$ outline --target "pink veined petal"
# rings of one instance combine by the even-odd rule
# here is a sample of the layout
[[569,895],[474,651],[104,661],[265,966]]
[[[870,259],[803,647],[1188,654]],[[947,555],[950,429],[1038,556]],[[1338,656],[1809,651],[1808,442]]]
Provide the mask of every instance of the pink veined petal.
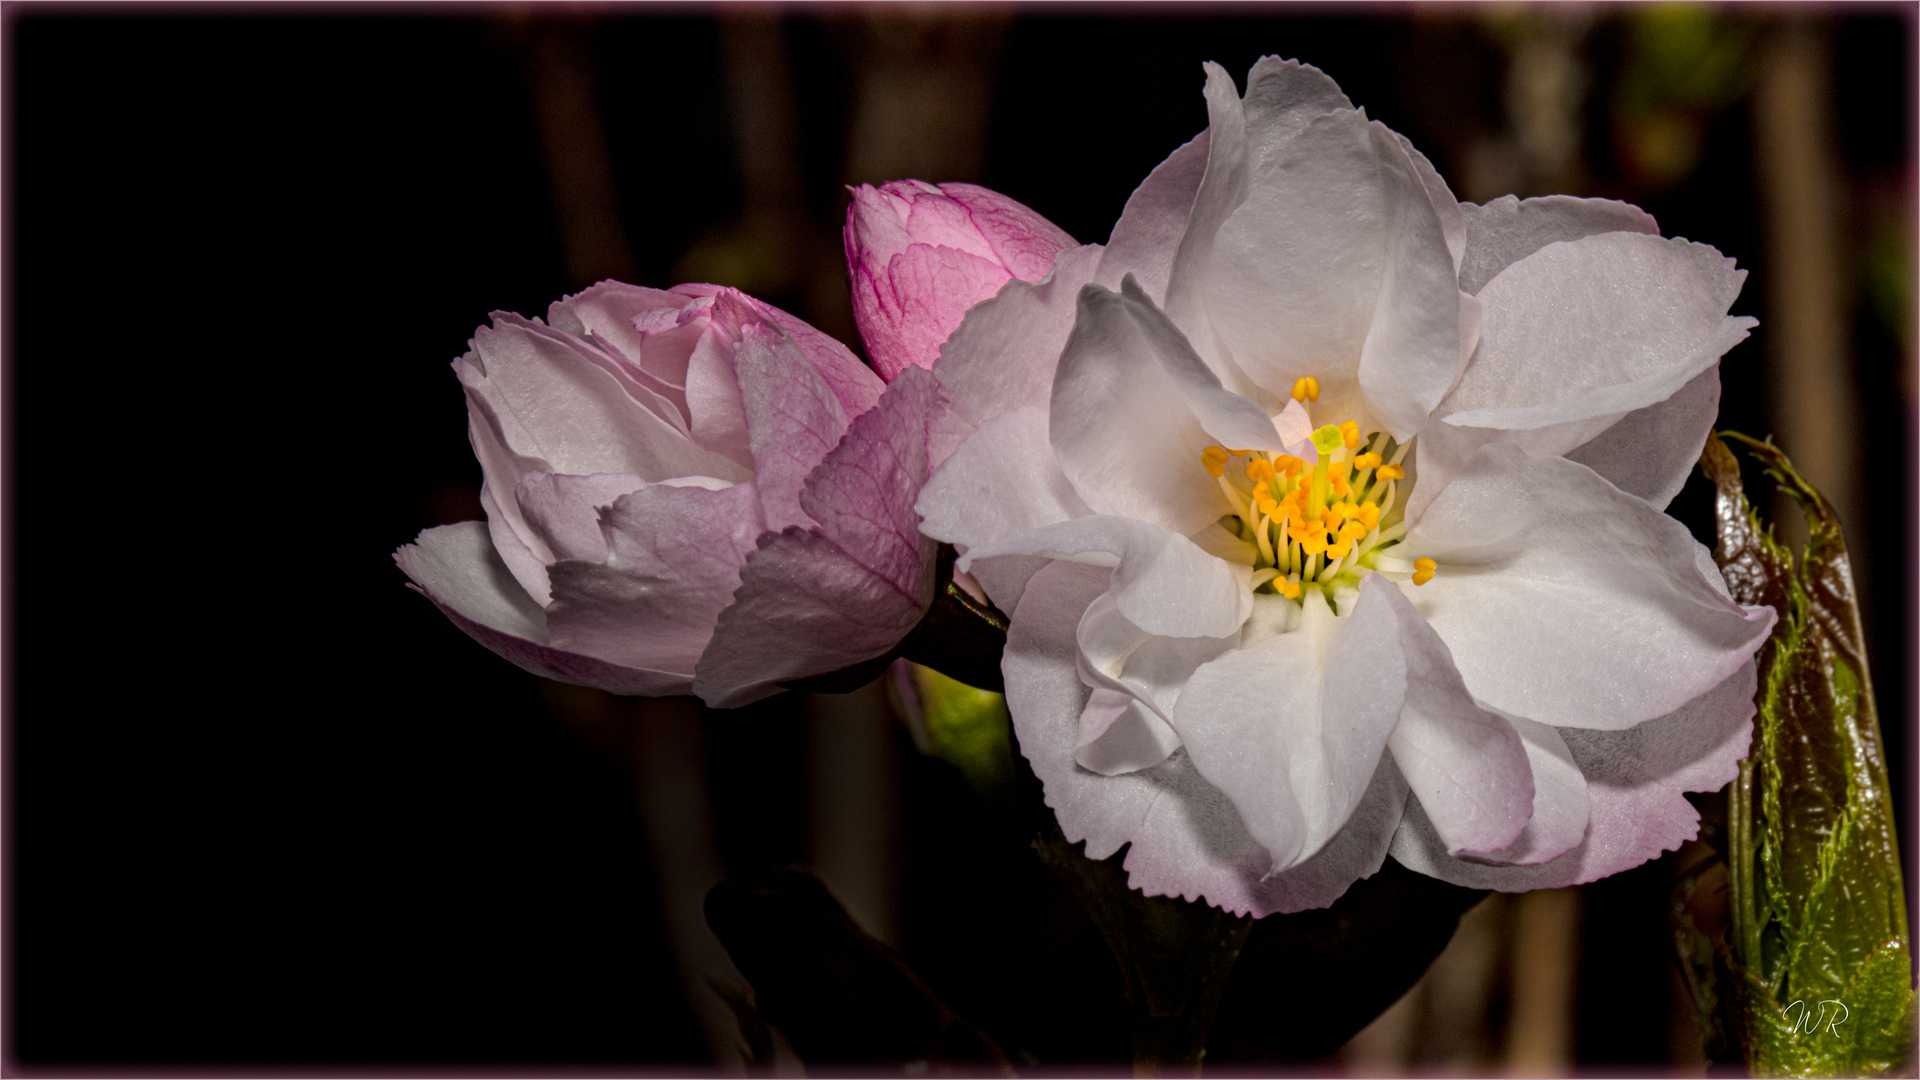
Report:
[[[881,265],[916,241],[906,229],[906,215],[911,212],[911,202],[869,185],[864,184],[848,188],[851,198],[843,238],[850,270],[859,263],[862,252],[870,256]],[[883,185],[887,189],[918,182],[909,181]]]
[[938,382],[928,373],[913,370],[894,382],[876,407],[855,420],[842,441],[809,476],[799,501],[818,526],[763,535],[742,571],[740,587],[723,613],[696,670],[694,691],[717,708],[744,704],[777,692],[781,682],[834,671],[885,653],[915,626],[932,600],[935,544],[917,530],[912,500],[927,476],[926,419],[938,404]]
[[1459,207],[1465,228],[1466,248],[1460,271],[1460,290],[1473,295],[1507,267],[1551,243],[1575,240],[1602,233],[1622,231],[1659,236],[1659,227],[1651,215],[1628,203],[1601,199],[1585,199],[1559,195],[1521,200],[1509,194],[1481,206],[1463,202]]
[[941,192],[966,211],[971,224],[989,247],[994,257],[1013,277],[1029,281],[1038,281],[1049,273],[1059,252],[1078,245],[1071,236],[1047,219],[1023,204],[996,191],[968,183],[940,184]]
[[786,312],[748,297],[763,319],[784,331],[806,357],[838,399],[846,416],[858,416],[874,406],[886,388],[886,382],[838,340]]
[[848,429],[848,418],[837,397],[790,337],[763,323],[744,326],[735,365],[755,467],[754,478],[761,499],[767,529],[777,532],[791,526],[810,527],[815,523],[801,508],[799,496],[809,474],[839,442]]
[[1049,409],[1051,442],[1061,467],[1083,500],[1097,512],[1135,518],[1184,534],[1194,533],[1233,509],[1200,464],[1203,449],[1215,442],[1203,429],[1158,356],[1156,345],[1121,296],[1092,284],[1081,291],[1078,317],[1060,358]]
[[1252,611],[1251,568],[1210,555],[1185,537],[1139,520],[1112,516],[1096,515],[1037,528],[967,552],[957,565],[965,571],[973,560],[1006,555],[1040,556],[1114,567],[1111,590],[1120,613],[1145,632],[1172,637],[1224,637],[1237,631]]
[[1608,483],[1585,466],[1556,457],[1531,457],[1511,445],[1483,446],[1413,526],[1396,556],[1436,558],[1440,574],[1422,587],[1406,587],[1415,606],[1448,646],[1469,691],[1488,706],[1557,726],[1621,729],[1670,712],[1726,679],[1748,661],[1774,624],[1771,608],[1744,608],[1725,597],[1700,571],[1696,543],[1683,525]]
[[1078,293],[1092,276],[1102,248],[1093,245],[1062,251],[1052,274],[1039,283],[1010,280],[997,295],[972,307],[942,348],[934,369],[950,405],[936,418],[930,452],[936,468],[972,430],[993,417],[1027,405],[1047,411],[1059,357],[1076,320]]
[[890,381],[910,366],[932,367],[942,346],[972,306],[995,295],[1011,276],[1000,266],[981,257],[952,248],[915,244],[880,265],[863,260],[852,281],[855,316],[876,369],[883,379]]
[[692,682],[689,674],[631,668],[550,646],[543,610],[519,588],[493,549],[483,523],[467,522],[425,530],[414,543],[395,552],[395,562],[412,580],[412,586],[436,605],[455,625],[485,647],[533,674],[573,684],[596,687],[617,694],[650,695],[685,693]]
[[1196,768],[1234,803],[1250,834],[1271,854],[1270,871],[1283,871],[1312,857],[1342,829],[1371,783],[1407,694],[1407,674],[1393,612],[1381,587],[1364,589],[1350,616],[1336,618],[1319,590],[1307,591],[1298,627],[1246,647],[1230,650],[1196,670],[1178,700],[1171,720]]
[[1158,165],[1132,194],[1111,234],[1094,280],[1111,289],[1119,287],[1123,277],[1133,273],[1148,297],[1163,304],[1174,259],[1188,225],[1188,218],[1207,167],[1209,132],[1204,130]]
[[1669,715],[1623,731],[1602,731],[1561,728],[1558,732],[1587,781],[1591,808],[1586,837],[1576,848],[1548,862],[1527,866],[1486,866],[1449,858],[1417,805],[1411,803],[1391,848],[1394,858],[1410,868],[1464,886],[1516,892],[1591,882],[1643,863],[1698,835],[1699,815],[1682,793],[1714,790],[1734,778],[1749,746],[1757,678],[1751,661],[1724,682]]
[[761,529],[753,483],[743,483],[716,490],[696,486],[656,485],[619,497],[600,517],[608,556],[599,561],[563,560],[549,567],[553,598],[547,609],[547,623],[554,646],[622,665],[676,671],[690,676],[720,613],[739,585],[741,568]]
[[1405,703],[1388,741],[1395,762],[1452,855],[1480,856],[1504,850],[1518,839],[1531,817],[1536,794],[1525,746],[1512,724],[1476,705],[1455,667],[1446,645],[1397,589],[1375,575],[1362,585],[1362,597],[1377,593],[1393,620],[1404,663]]

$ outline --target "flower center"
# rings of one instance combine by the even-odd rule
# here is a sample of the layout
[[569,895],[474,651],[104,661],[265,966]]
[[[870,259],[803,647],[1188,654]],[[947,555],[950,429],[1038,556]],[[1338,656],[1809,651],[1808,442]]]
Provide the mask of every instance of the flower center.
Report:
[[[1331,602],[1337,589],[1352,588],[1368,573],[1384,572],[1397,576],[1406,571],[1381,568],[1380,558],[1399,544],[1406,522],[1392,516],[1405,470],[1401,464],[1412,444],[1397,444],[1386,432],[1374,431],[1363,440],[1357,422],[1349,420],[1316,428],[1310,437],[1317,457],[1312,463],[1291,455],[1209,446],[1202,451],[1202,466],[1219,484],[1236,510],[1220,524],[1258,549],[1252,581],[1256,592],[1269,592],[1299,601],[1306,586],[1320,587]],[[1319,398],[1317,381],[1310,377],[1296,381],[1292,397],[1304,405]],[[1431,558],[1416,559],[1410,578],[1417,587],[1432,579],[1438,569]],[[1228,469],[1232,459],[1245,459],[1244,469]]]

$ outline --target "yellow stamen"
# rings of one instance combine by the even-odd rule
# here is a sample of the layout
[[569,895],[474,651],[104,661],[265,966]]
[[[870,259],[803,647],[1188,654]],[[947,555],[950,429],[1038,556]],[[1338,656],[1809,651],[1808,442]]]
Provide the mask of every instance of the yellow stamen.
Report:
[[1249,479],[1259,483],[1270,481],[1275,478],[1275,471],[1271,462],[1261,457],[1250,457],[1246,466],[1246,473]]
[[1378,453],[1368,452],[1356,456],[1352,462],[1355,469],[1362,470],[1377,468],[1383,462],[1381,457]]
[[1203,467],[1212,477],[1219,478],[1224,477],[1224,467],[1228,456],[1225,450],[1217,446],[1207,446],[1202,450],[1201,457]]
[[1277,460],[1278,469],[1289,477],[1296,476],[1306,467],[1306,463],[1300,458],[1290,455],[1281,455]]
[[1308,376],[1297,379],[1292,389],[1291,396],[1293,400],[1308,403],[1316,402],[1320,394],[1319,384],[1314,377]]
[[1411,580],[1415,586],[1421,586],[1432,580],[1436,573],[1437,563],[1433,558],[1423,557],[1415,560],[1415,572]]
[[1227,449],[1226,453],[1236,457],[1247,457],[1253,452],[1249,449]]
[[1349,486],[1346,476],[1336,472],[1331,474],[1329,480],[1331,488],[1335,495],[1345,497],[1349,491]]
[[1403,467],[1398,465],[1387,465],[1380,468],[1377,473],[1377,478],[1383,480],[1395,480],[1404,478],[1405,472]]
[[1277,583],[1280,594],[1289,599],[1296,599],[1300,596],[1301,588],[1298,576],[1293,576],[1283,583]]
[[1350,450],[1358,448],[1360,441],[1360,434],[1357,421],[1349,420],[1340,424],[1339,428],[1342,434],[1344,447]]
[[1360,504],[1358,512],[1360,522],[1370,531],[1378,526],[1381,511],[1378,505],[1371,501],[1367,501]]

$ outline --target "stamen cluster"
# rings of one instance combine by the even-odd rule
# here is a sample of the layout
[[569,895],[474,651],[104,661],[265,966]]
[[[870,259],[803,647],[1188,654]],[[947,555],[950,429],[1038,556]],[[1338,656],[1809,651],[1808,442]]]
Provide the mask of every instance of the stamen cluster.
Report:
[[[1401,462],[1411,444],[1398,445],[1383,431],[1369,433],[1364,444],[1356,421],[1321,427],[1311,435],[1317,460],[1311,463],[1292,455],[1210,446],[1202,451],[1202,466],[1220,485],[1236,512],[1221,523],[1258,549],[1253,582],[1256,589],[1299,600],[1304,585],[1319,585],[1330,594],[1337,583],[1356,584],[1365,574],[1377,571],[1377,557],[1398,543],[1406,528],[1402,521],[1381,528],[1381,521],[1396,505],[1398,482],[1406,476]],[[1294,399],[1307,402],[1318,398],[1318,385],[1312,378],[1303,378],[1294,385]],[[1435,576],[1431,559],[1418,560],[1412,580],[1418,586]],[[1228,473],[1227,464],[1234,458],[1245,458],[1245,486]]]

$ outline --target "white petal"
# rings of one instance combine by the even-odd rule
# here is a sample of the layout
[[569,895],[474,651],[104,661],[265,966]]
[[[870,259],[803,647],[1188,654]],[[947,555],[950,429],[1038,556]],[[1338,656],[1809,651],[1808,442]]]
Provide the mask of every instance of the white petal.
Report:
[[1510,445],[1483,446],[1411,529],[1396,557],[1431,556],[1439,562],[1439,575],[1422,587],[1405,586],[1412,601],[1452,651],[1455,664],[1475,697],[1504,712],[1562,726],[1619,729],[1668,713],[1713,687],[1746,664],[1775,621],[1771,608],[1745,609],[1714,589],[1698,568],[1695,542],[1684,526],[1578,464],[1556,457],[1531,457]]
[[1507,268],[1478,293],[1483,319],[1479,348],[1463,378],[1435,414],[1456,426],[1529,431],[1597,417],[1616,417],[1667,399],[1745,337],[1754,320],[1725,316],[1745,275],[1710,247],[1618,231],[1550,245]]
[[[1089,604],[1077,630],[1078,668],[1082,680],[1095,689],[1122,694],[1135,699],[1162,721],[1170,723],[1181,691],[1197,668],[1237,645],[1238,633],[1217,637],[1167,637],[1149,633],[1124,617],[1110,591]],[[1175,737],[1165,751],[1169,754],[1178,741]]]
[[970,548],[985,545],[1023,531],[1091,514],[1057,463],[1049,441],[1047,413],[1026,405],[986,421],[946,459],[921,491],[914,508],[921,516],[920,530],[934,538]]
[[1131,195],[1111,235],[1094,280],[1109,288],[1117,288],[1126,274],[1134,274],[1149,297],[1157,302],[1164,299],[1173,262],[1187,229],[1189,215],[1207,167],[1210,134],[1204,130],[1158,165]]
[[1120,517],[1096,515],[1022,532],[991,545],[971,549],[957,564],[964,571],[974,559],[1006,555],[1035,555],[1114,567],[1112,591],[1120,613],[1147,633],[1176,637],[1222,637],[1235,633],[1251,612],[1250,568],[1210,556],[1187,538],[1148,523]]
[[1050,402],[1050,440],[1061,467],[1080,496],[1094,511],[1147,521],[1182,534],[1193,533],[1234,509],[1201,464],[1203,448],[1213,444],[1158,357],[1159,352],[1121,296],[1092,284],[1081,291],[1078,319],[1061,355]]
[[1024,406],[1048,410],[1059,356],[1075,323],[1078,292],[1091,279],[1103,249],[1097,244],[1061,251],[1052,274],[1038,284],[1012,278],[995,297],[973,306],[942,347],[933,369],[949,402],[949,420],[938,424],[940,437],[930,440],[930,454],[936,468],[972,429],[994,417]]
[[1075,632],[1084,609],[1108,587],[1106,570],[1060,562],[1036,572],[1013,618],[1003,664],[1010,706],[1020,746],[1044,786],[1045,796],[1069,842],[1086,841],[1086,856],[1101,859],[1130,844],[1125,863],[1131,885],[1148,893],[1208,901],[1236,913],[1256,916],[1325,906],[1342,894],[1351,882],[1378,870],[1405,800],[1405,787],[1390,764],[1384,764],[1344,831],[1315,858],[1287,873],[1267,878],[1272,856],[1249,836],[1231,802],[1203,779],[1182,750],[1150,769],[1107,778],[1076,765],[1073,756],[1090,691],[1077,674]]
[[1074,760],[1083,767],[1107,777],[1133,772],[1159,764],[1179,747],[1179,739],[1170,726],[1143,703],[1131,695],[1103,688],[1095,688],[1081,717],[1081,733],[1074,749]]
[[1667,716],[1624,731],[1596,731],[1562,728],[1558,732],[1587,781],[1591,813],[1583,841],[1567,853],[1535,866],[1487,866],[1450,858],[1416,803],[1410,804],[1391,848],[1394,858],[1410,868],[1466,887],[1521,891],[1591,882],[1640,864],[1697,836],[1699,815],[1682,793],[1715,790],[1733,778],[1749,746],[1756,685],[1755,667],[1751,662],[1721,684]]
[[1405,703],[1388,743],[1398,767],[1453,855],[1492,853],[1513,844],[1527,824],[1536,795],[1522,738],[1506,720],[1479,707],[1467,690],[1444,643],[1399,591],[1375,576],[1363,586],[1363,593],[1378,593],[1395,618],[1406,670]]
[[1590,817],[1590,797],[1587,782],[1560,732],[1564,729],[1509,715],[1504,718],[1522,738],[1534,792],[1531,815],[1519,837],[1505,849],[1468,856],[1468,861],[1491,865],[1531,866],[1547,862],[1575,849],[1585,839]]
[[1234,802],[1250,834],[1272,855],[1272,871],[1284,870],[1315,854],[1341,829],[1370,784],[1406,695],[1406,672],[1387,586],[1364,589],[1352,615],[1336,618],[1317,589],[1308,591],[1299,628],[1223,655],[1195,671],[1174,710],[1173,724],[1197,769]]
[[1168,318],[1149,299],[1132,276],[1123,281],[1119,308],[1137,329],[1140,337],[1206,433],[1225,446],[1283,453],[1304,453],[1299,445],[1311,435],[1311,425],[1299,403],[1289,398],[1285,412],[1271,419],[1258,403],[1226,389]]
[[1459,204],[1466,231],[1466,253],[1461,265],[1459,289],[1474,295],[1505,268],[1551,243],[1619,230],[1659,236],[1659,226],[1649,214],[1627,203],[1601,199],[1583,199],[1560,195],[1522,200],[1509,194],[1481,206],[1468,203]]
[[1668,399],[1632,412],[1592,439],[1566,452],[1565,456],[1589,467],[1623,490],[1641,497],[1657,508],[1665,508],[1684,485],[1697,463],[1720,407],[1721,385],[1717,364],[1700,373]]

